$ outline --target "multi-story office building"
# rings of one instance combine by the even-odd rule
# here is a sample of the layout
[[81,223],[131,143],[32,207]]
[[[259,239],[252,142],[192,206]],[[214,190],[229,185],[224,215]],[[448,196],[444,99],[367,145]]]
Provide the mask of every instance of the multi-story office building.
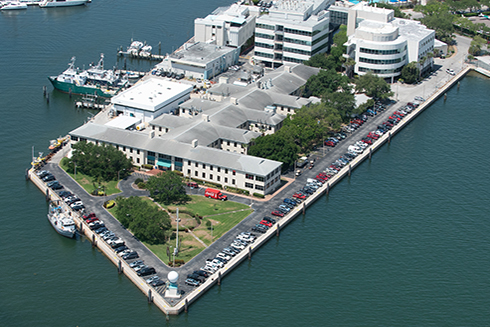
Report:
[[329,48],[329,13],[326,9],[331,2],[330,0],[300,0],[284,1],[280,0],[275,2],[269,10],[269,14],[261,15],[256,19],[255,38],[255,47],[254,58],[259,61],[263,62],[266,66],[275,68],[285,63],[301,63],[317,53],[327,52]]
[[427,28],[419,22],[406,19],[395,18],[393,10],[369,6],[367,3],[362,2],[349,9],[347,32],[348,39],[346,56],[353,58],[356,62],[354,72],[361,75],[370,72],[387,79],[399,76],[403,67],[410,62],[417,62],[422,73],[432,67],[432,59],[427,55],[434,50],[435,31]]

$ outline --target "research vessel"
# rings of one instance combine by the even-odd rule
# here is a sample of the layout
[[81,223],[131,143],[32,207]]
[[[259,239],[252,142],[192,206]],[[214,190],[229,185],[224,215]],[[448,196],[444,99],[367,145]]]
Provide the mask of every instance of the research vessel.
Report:
[[51,202],[47,216],[49,221],[55,230],[61,235],[70,238],[74,238],[76,231],[76,227],[74,221],[66,212],[62,207],[55,204]]

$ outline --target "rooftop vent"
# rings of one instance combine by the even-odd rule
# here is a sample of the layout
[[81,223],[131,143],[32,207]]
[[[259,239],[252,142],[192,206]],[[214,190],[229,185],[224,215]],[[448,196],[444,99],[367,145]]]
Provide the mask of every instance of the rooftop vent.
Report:
[[193,139],[195,140],[192,140],[191,144],[192,148],[196,148],[198,145],[198,139]]

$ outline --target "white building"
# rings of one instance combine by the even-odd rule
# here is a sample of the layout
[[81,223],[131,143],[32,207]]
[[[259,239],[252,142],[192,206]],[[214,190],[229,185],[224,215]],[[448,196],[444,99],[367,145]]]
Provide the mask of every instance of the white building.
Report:
[[211,14],[204,18],[197,18],[194,22],[194,38],[196,42],[211,43],[221,46],[227,46],[239,48],[249,39],[253,36],[255,25],[255,14],[249,10],[250,6],[235,4],[227,7],[221,7],[217,9]]
[[226,70],[229,67],[238,63],[240,49],[225,46],[221,46],[200,42],[194,43],[185,43],[182,48],[169,55],[160,63],[155,67],[168,71],[179,73],[183,73],[186,77],[193,78],[210,79]]
[[426,56],[434,50],[435,31],[427,28],[417,21],[395,18],[393,10],[369,6],[366,2],[362,2],[349,9],[347,31],[348,41],[345,45],[347,46],[347,56],[353,58],[356,63],[354,69],[355,73],[362,75],[369,71],[383,78],[392,78],[400,75],[403,66],[411,62],[418,62],[421,74],[432,66],[433,59]]
[[151,78],[137,84],[130,88],[111,98],[111,103],[117,116],[122,115],[138,118],[144,121],[148,121],[153,119],[164,113],[168,113],[179,107],[177,106],[190,98],[190,94],[193,89],[193,85],[173,82],[164,79],[156,78]]
[[285,63],[301,63],[317,53],[327,52],[329,48],[329,13],[326,9],[332,1],[328,0],[295,0],[289,1],[277,0],[269,10],[269,14],[262,15],[256,19],[255,38],[255,48],[254,59],[264,62],[266,66],[275,68]]

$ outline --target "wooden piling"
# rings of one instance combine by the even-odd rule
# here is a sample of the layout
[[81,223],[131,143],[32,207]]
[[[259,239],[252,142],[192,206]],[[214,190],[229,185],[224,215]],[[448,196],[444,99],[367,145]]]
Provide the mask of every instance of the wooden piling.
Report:
[[46,191],[46,201],[48,202],[50,199],[49,188],[47,188]]
[[280,227],[278,223],[276,226],[276,236],[279,236],[280,234],[280,228],[278,227]]
[[326,193],[328,196],[330,189],[330,185],[328,182],[327,185]]
[[29,169],[26,168],[25,173],[25,179],[28,180],[30,179],[29,174]]
[[46,100],[49,105],[49,93],[47,93],[46,96]]
[[152,293],[151,289],[148,289],[148,303],[152,303],[153,302]]
[[219,287],[221,284],[221,271],[218,271],[218,282],[217,283]]
[[369,151],[369,158],[371,161],[372,155],[372,149],[370,146]]
[[388,143],[392,142],[391,141],[391,132],[389,132],[388,135]]
[[305,212],[305,203],[303,202],[302,211],[304,216]]
[[92,247],[95,247],[96,245],[95,234],[92,234]]
[[251,248],[252,247],[249,247],[248,258],[250,261],[252,256]]
[[444,101],[448,100],[447,99],[447,93],[445,93],[444,96]]
[[349,163],[348,169],[349,167],[348,172],[348,176],[351,176],[351,166]]
[[120,259],[118,262],[118,274],[121,274],[122,272],[122,264]]
[[47,87],[45,86],[43,86],[43,96],[46,97],[47,91]]
[[188,311],[188,299],[186,298],[185,301],[185,303],[184,310],[186,314]]

